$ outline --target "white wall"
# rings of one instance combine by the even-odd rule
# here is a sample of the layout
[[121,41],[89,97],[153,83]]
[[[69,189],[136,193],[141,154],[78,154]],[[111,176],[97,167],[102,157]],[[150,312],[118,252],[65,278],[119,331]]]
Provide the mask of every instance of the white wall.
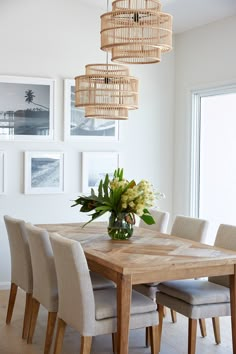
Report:
[[236,47],[234,44],[234,39],[236,35],[236,17],[231,17],[220,21],[216,22],[176,36],[175,52],[176,66],[175,64],[176,80],[176,105],[175,128],[174,159],[175,163],[174,182],[174,195],[173,210],[174,214],[182,214],[189,215],[190,187],[190,147],[191,143],[190,139],[191,131],[191,90],[204,88],[215,87],[236,82]]
[[[129,120],[120,124],[120,143],[87,143],[63,142],[63,78],[70,78],[84,73],[84,65],[91,63],[104,63],[106,58],[105,53],[100,50],[100,14],[106,11],[104,2],[104,9],[89,6],[77,0],[42,0],[37,2],[30,0],[12,1],[2,0],[0,14],[0,40],[1,46],[0,69],[0,75],[39,77],[47,77],[56,79],[56,90],[55,141],[46,143],[34,142],[11,142],[0,141],[0,150],[6,151],[7,167],[7,192],[5,196],[0,196],[0,287],[10,281],[10,260],[8,242],[3,219],[4,213],[35,223],[72,222],[81,221],[84,216],[79,215],[79,208],[70,208],[72,201],[80,193],[81,183],[81,151],[120,151],[120,166],[124,168],[128,178],[140,179],[145,178],[151,181],[158,189],[166,194],[166,199],[160,203],[161,208],[172,212],[173,140],[174,87],[174,52],[164,55],[162,63],[154,65],[130,66],[131,74],[140,78],[140,103],[139,110],[133,111],[129,114]],[[25,150],[29,151],[46,150],[56,150],[64,151],[66,155],[66,192],[61,195],[23,195],[23,154]]]

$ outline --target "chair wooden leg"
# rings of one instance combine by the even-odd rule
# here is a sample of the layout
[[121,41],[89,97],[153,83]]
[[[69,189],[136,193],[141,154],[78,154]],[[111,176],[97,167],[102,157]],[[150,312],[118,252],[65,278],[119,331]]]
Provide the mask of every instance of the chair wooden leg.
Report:
[[149,327],[150,338],[151,350],[151,354],[155,354],[159,353],[159,347],[160,347],[158,338],[159,336],[158,330],[158,326],[151,326],[153,327]]
[[30,322],[29,330],[28,335],[27,342],[28,344],[32,344],[32,341],[36,325],[38,315],[40,304],[35,298],[32,298],[32,306]]
[[6,324],[10,324],[13,312],[16,296],[18,287],[17,286],[15,283],[11,283],[11,285],[9,297],[7,313],[6,320]]
[[189,318],[188,336],[188,354],[195,354],[196,348],[196,342],[197,324],[197,320]]
[[32,293],[26,293],[26,300],[25,307],[24,318],[23,325],[22,338],[25,339],[28,337],[29,328],[30,324],[31,313],[32,305]]
[[206,328],[206,324],[205,319],[199,319],[199,323],[201,335],[202,337],[206,337],[207,335]]
[[175,323],[177,322],[177,316],[175,311],[173,310],[169,310],[172,312],[171,313],[172,322]]
[[113,353],[116,354],[117,352],[117,333],[112,333],[112,343]]
[[145,339],[146,347],[150,347],[150,330],[149,329],[151,328],[147,327],[146,328],[145,335]]
[[44,354],[49,354],[50,352],[51,345],[53,337],[54,330],[57,316],[57,312],[49,312],[48,315],[47,327],[46,334],[44,350]]
[[216,317],[212,318],[213,327],[215,339],[216,344],[220,344],[221,342],[220,327],[220,321],[219,317]]
[[56,336],[55,341],[54,354],[61,354],[63,344],[63,340],[66,327],[66,323],[61,319],[59,318],[58,320]]
[[161,342],[162,330],[163,324],[164,310],[164,306],[159,304],[158,305],[159,320],[158,329],[158,352],[160,352],[161,346]]
[[81,339],[81,341],[80,354],[90,354],[91,350],[92,341],[92,337],[90,336],[82,336]]

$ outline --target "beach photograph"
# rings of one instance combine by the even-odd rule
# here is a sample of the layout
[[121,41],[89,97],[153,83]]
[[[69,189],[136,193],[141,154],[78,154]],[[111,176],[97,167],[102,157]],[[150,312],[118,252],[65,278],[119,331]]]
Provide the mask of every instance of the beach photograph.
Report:
[[12,82],[0,82],[0,137],[23,136],[49,136],[51,127],[50,116],[50,85]]

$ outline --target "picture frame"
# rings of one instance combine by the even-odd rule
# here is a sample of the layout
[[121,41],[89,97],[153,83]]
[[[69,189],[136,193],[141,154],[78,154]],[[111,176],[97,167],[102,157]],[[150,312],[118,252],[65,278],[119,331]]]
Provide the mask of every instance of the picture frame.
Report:
[[64,124],[64,140],[97,141],[119,141],[119,123],[117,120],[113,120],[90,118],[86,118],[84,114],[84,108],[75,108],[75,81],[72,79],[64,79],[64,117],[65,115]]
[[0,76],[0,140],[53,140],[54,136],[54,102],[55,80],[44,78],[23,77],[5,76]]
[[5,153],[4,151],[0,151],[0,195],[5,194],[5,188],[6,178],[5,161]]
[[64,153],[56,151],[25,151],[25,169],[24,190],[25,194],[41,194],[64,193]]
[[98,188],[100,180],[105,178],[107,172],[112,179],[114,171],[119,167],[119,152],[82,152],[82,191],[85,193],[90,192],[92,187],[95,191]]

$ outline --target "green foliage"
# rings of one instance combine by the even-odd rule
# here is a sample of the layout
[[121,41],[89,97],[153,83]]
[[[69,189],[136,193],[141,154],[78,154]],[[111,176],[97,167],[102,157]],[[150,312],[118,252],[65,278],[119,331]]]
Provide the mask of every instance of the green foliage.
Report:
[[[122,203],[122,195],[128,191],[136,186],[136,182],[133,180],[129,182],[124,179],[123,174],[123,168],[119,168],[113,172],[115,173],[111,182],[107,173],[105,179],[100,181],[98,188],[97,196],[95,192],[91,187],[91,192],[89,196],[81,196],[74,200],[72,207],[80,205],[80,212],[87,212],[85,213],[93,212],[88,215],[92,217],[84,226],[93,221],[107,212],[113,212],[117,213],[122,212],[127,212],[127,219],[130,220],[130,223],[134,223],[135,221],[134,215],[136,211],[132,207],[128,205],[124,210]],[[144,222],[150,225],[155,223],[154,219],[146,208],[144,208],[141,218]],[[114,180],[118,183],[114,187],[111,185],[114,181]],[[142,191],[137,194],[136,200],[143,192]]]

